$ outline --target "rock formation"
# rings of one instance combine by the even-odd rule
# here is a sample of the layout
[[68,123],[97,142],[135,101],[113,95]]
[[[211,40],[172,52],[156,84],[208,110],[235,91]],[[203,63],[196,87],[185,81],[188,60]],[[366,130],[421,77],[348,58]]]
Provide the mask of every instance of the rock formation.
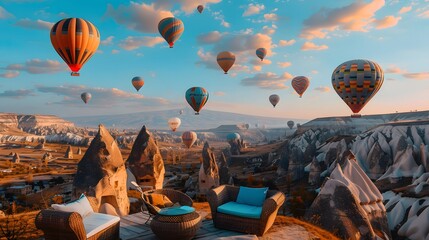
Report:
[[78,147],[76,154],[78,155],[82,155],[82,151],[81,147]]
[[329,179],[324,183],[319,194],[306,214],[305,218],[314,223],[331,232],[335,232],[337,236],[343,239],[391,239],[387,222],[386,211],[382,201],[383,197],[376,187],[368,177],[358,165],[354,156],[351,154],[338,161],[336,167],[332,172]]
[[85,192],[87,195],[96,197],[99,203],[99,207],[102,209],[111,209],[110,207],[102,205],[107,204],[112,205],[118,215],[123,216],[128,214],[130,205],[127,193],[126,183],[127,181],[127,174],[125,164],[120,151],[115,141],[106,128],[100,124],[98,133],[95,137],[82,159],[79,163],[76,175],[75,176],[73,185],[74,189],[74,193],[76,197]]
[[151,187],[157,189],[161,189],[163,186],[164,176],[165,172],[164,163],[158,147],[154,139],[151,135],[147,130],[145,126],[143,126],[136,139],[133,145],[132,149],[130,153],[127,161],[128,167],[133,174],[136,178],[139,185],[144,186]]
[[36,145],[34,149],[43,150],[44,148],[44,143],[39,143],[41,144]]
[[203,161],[200,168],[199,175],[199,192],[202,194],[206,194],[209,190],[218,186],[219,186],[219,173],[217,164],[215,158],[215,156],[208,143],[209,142],[205,142],[204,145],[202,153]]
[[219,181],[220,185],[228,184],[231,176],[230,175],[227,163],[227,160],[223,152],[222,151],[218,166],[219,168]]
[[65,153],[65,156],[64,157],[68,159],[73,159],[73,152],[71,146],[69,145]]

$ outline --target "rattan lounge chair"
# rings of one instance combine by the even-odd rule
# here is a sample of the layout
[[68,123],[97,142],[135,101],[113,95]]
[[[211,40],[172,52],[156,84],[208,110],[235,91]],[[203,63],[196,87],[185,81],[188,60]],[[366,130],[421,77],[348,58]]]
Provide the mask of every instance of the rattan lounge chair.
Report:
[[[108,227],[101,230],[88,238],[85,229],[81,215],[76,212],[65,212],[52,209],[54,208],[49,208],[40,211],[35,220],[36,227],[44,232],[44,238],[47,240],[82,240],[86,239],[91,240],[114,240],[119,239],[119,233],[120,221]],[[94,212],[98,212],[98,206],[97,199],[93,197],[87,197]]]
[[228,185],[223,185],[214,189],[213,189],[208,192],[207,197],[211,210],[212,217],[214,225],[217,228],[252,234],[260,236],[267,232],[274,222],[277,215],[278,210],[283,204],[285,200],[285,195],[279,191],[269,190],[263,203],[260,219],[242,217],[221,213],[217,211],[218,207],[224,204],[232,201],[236,201],[239,191],[239,187]]

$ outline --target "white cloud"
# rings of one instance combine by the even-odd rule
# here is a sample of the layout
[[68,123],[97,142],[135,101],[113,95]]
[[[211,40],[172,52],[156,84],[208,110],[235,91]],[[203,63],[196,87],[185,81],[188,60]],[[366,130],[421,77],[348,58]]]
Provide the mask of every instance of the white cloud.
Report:
[[426,11],[425,11],[419,14],[418,16],[422,18],[429,18],[429,10],[428,10]]
[[212,12],[212,17],[213,15],[214,19],[220,21],[222,26],[228,28],[230,27],[230,23],[226,21],[225,22],[225,18],[221,11],[216,11]]
[[290,66],[293,64],[290,62],[278,62],[277,65],[282,68],[285,68]]
[[326,86],[322,86],[320,87],[316,87],[314,90],[322,92],[330,92],[331,88],[330,88]]
[[277,28],[277,26],[276,25],[272,25],[272,27],[267,26],[263,26],[262,33],[264,34],[271,35],[275,33]]
[[328,46],[326,45],[316,45],[315,43],[307,41],[308,42],[306,42],[301,46],[301,50],[306,51],[313,50],[317,51],[324,50],[328,49]]
[[105,39],[101,41],[100,40],[100,44],[105,46],[112,45],[113,43],[114,36],[110,36]]
[[268,73],[261,73],[257,74],[252,77],[246,78],[241,80],[241,85],[246,86],[255,86],[264,89],[285,89],[289,87],[284,84],[293,77],[292,76],[292,75],[288,73],[287,72],[279,76],[274,73],[270,72],[266,72]]
[[418,80],[429,80],[429,72],[420,72],[416,73],[406,73],[402,74],[402,76],[409,79]]
[[380,29],[389,28],[397,25],[397,24],[401,19],[401,17],[387,16],[382,19],[376,20],[374,21],[375,27],[376,29]]
[[221,33],[217,31],[214,31],[204,34],[198,36],[198,42],[201,43],[206,44],[210,44],[218,42],[221,38]]
[[270,13],[268,14],[264,14],[264,16],[265,20],[270,21],[277,21],[278,19],[278,15],[274,13]]
[[265,6],[262,4],[256,4],[250,3],[245,11],[242,16],[249,16],[257,14],[261,13],[259,12],[265,9]]
[[292,39],[290,40],[280,40],[279,42],[279,46],[290,46],[296,43],[296,40]]
[[37,74],[52,73],[64,71],[68,71],[64,64],[54,60],[47,60],[33,59],[27,61],[23,64],[11,64],[5,67],[6,70],[19,71],[25,71],[32,74]]
[[14,16],[5,9],[1,6],[0,7],[0,19],[5,19],[13,17]]
[[5,72],[0,74],[0,77],[3,78],[14,78],[19,76],[20,72],[18,71],[7,71]]
[[150,33],[154,33],[158,32],[158,23],[164,18],[169,17],[173,17],[173,14],[169,11],[163,10],[155,7],[154,3],[150,4],[131,2],[128,6],[123,5],[119,5],[116,10],[111,4],[108,4],[107,9],[106,16],[111,17],[118,23],[124,25],[128,28],[134,30],[142,32]]
[[403,14],[408,12],[412,10],[412,6],[404,6],[406,7],[402,7],[399,11],[399,14]]
[[117,54],[121,52],[120,51],[116,49],[115,49],[111,50],[112,55],[113,54]]
[[21,89],[19,90],[7,90],[3,92],[0,92],[0,98],[10,98],[19,99],[30,96],[35,96],[34,92],[31,90]]
[[31,29],[46,30],[50,30],[54,24],[54,23],[49,22],[45,21],[39,19],[35,21],[29,20],[31,19],[25,18],[27,19],[22,19],[17,21],[16,24],[18,26]]
[[220,91],[214,92],[214,95],[217,96],[225,96],[226,94],[227,93]]
[[392,65],[388,67],[384,72],[387,74],[402,74],[407,72],[407,71],[400,68],[394,65]]
[[119,43],[120,47],[128,51],[134,50],[139,48],[143,46],[148,47],[152,47],[156,45],[164,42],[164,39],[160,37],[146,37],[148,36],[142,37],[134,37],[130,36],[123,40]]

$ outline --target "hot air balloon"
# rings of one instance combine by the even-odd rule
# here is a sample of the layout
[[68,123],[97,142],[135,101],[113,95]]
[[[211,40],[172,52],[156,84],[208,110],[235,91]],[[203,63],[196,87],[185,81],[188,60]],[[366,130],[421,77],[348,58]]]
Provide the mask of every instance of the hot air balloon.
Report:
[[139,91],[140,88],[144,85],[144,81],[143,78],[142,78],[138,76],[134,77],[132,80],[132,84],[137,91]]
[[201,12],[204,10],[204,6],[202,5],[198,5],[197,9],[199,13],[203,13]]
[[186,100],[191,107],[196,111],[195,115],[198,115],[200,110],[201,110],[208,100],[209,96],[209,94],[206,89],[205,89],[201,87],[192,87],[187,90],[185,96]]
[[332,78],[332,83],[333,87],[337,93],[349,107],[353,113],[352,117],[360,117],[360,114],[358,114],[361,110],[378,91],[382,86],[384,79],[384,73],[380,66],[375,62],[368,60],[359,59],[357,60],[353,60],[347,61],[341,64],[333,71]]
[[294,121],[288,121],[287,124],[290,129],[292,129],[294,125]]
[[171,118],[168,120],[168,124],[170,128],[173,132],[175,132],[177,128],[181,125],[181,121],[180,118],[174,117],[175,118]]
[[280,98],[277,94],[273,94],[269,96],[269,100],[270,102],[273,106],[274,107],[277,105],[280,100]]
[[182,108],[179,112],[180,116],[181,115],[185,112],[184,111]]
[[96,51],[100,42],[100,34],[96,27],[88,21],[80,18],[68,18],[60,21],[53,25],[51,29],[50,36],[51,42],[54,48],[71,70],[71,76],[79,76],[79,71],[82,67],[91,57]]
[[183,22],[179,19],[174,17],[168,17],[163,19],[159,22],[158,27],[159,32],[164,39],[166,40],[170,47],[171,48],[173,48],[174,44],[174,42],[178,40],[182,34],[184,30],[184,26]]
[[261,60],[262,62],[265,57],[267,53],[267,50],[264,48],[259,48],[256,50],[256,54]]
[[239,134],[237,133],[228,133],[226,137],[228,142],[233,141],[239,140],[241,138]]
[[81,98],[86,105],[92,97],[92,95],[90,94],[91,93],[85,92],[81,94]]
[[307,77],[303,76],[298,76],[294,78],[293,77],[291,84],[292,82],[292,86],[299,95],[300,97],[300,99],[308,87],[310,83],[309,79]]
[[233,53],[226,51],[222,52],[220,52],[217,56],[217,62],[219,66],[223,69],[225,74],[227,74],[228,70],[232,67],[235,61],[235,56]]
[[197,134],[195,132],[191,131],[187,131],[182,134],[182,139],[183,143],[187,146],[188,150],[194,144],[197,139]]

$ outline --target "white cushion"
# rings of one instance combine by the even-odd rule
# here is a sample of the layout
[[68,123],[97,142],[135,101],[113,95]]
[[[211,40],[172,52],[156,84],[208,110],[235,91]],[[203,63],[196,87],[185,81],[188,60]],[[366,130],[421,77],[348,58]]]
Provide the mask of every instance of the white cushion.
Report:
[[53,204],[50,206],[56,210],[66,212],[76,212],[78,213],[83,217],[81,218],[85,218],[88,214],[93,213],[93,210],[87,198],[83,193],[78,200],[65,204]]
[[84,227],[87,234],[86,237],[89,238],[99,232],[103,230],[120,221],[120,219],[118,216],[114,216],[106,214],[98,213],[90,213],[90,214],[86,216],[83,220]]

